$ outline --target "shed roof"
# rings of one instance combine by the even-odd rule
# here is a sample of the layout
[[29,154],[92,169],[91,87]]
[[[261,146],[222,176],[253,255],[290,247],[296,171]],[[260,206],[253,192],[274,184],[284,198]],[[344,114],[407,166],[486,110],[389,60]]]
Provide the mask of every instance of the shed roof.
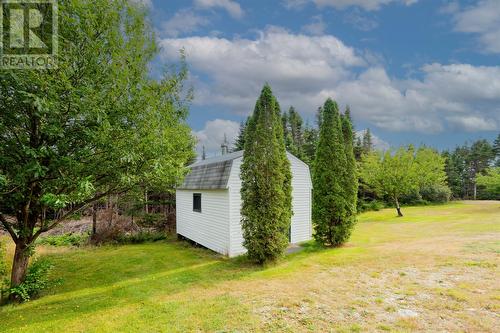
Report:
[[191,171],[185,178],[183,184],[178,188],[180,189],[193,190],[200,189],[223,189],[227,188],[227,183],[229,178],[233,160],[243,156],[243,150],[212,158],[196,162],[190,166]]

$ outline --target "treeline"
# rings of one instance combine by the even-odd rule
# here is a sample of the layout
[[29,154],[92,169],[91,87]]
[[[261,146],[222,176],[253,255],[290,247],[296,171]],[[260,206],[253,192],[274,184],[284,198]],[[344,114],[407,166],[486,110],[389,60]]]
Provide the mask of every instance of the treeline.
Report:
[[[317,145],[318,145],[320,128],[322,123],[323,115],[323,107],[319,107],[316,113],[316,122],[315,126],[310,124],[309,122],[305,122],[301,116],[292,105],[289,109],[281,114],[281,120],[286,150],[311,166],[315,158]],[[353,149],[356,160],[359,161],[362,154],[374,150],[373,140],[370,129],[364,130],[361,136],[356,135],[353,128]],[[233,151],[243,150],[245,142],[245,132],[250,120],[249,116],[245,122],[241,122],[238,136],[233,145]],[[348,105],[343,113],[351,120],[351,112]]]
[[[424,146],[417,149],[411,145],[387,152],[380,152],[375,149],[370,128],[353,135],[352,145],[358,171],[359,188],[357,202],[358,211],[377,209],[387,205],[398,207],[402,204],[409,205],[445,202],[449,200],[470,199],[500,199],[498,178],[500,159],[500,135],[492,144],[486,140],[478,140],[469,145],[460,146],[453,150],[440,152],[436,149]],[[281,121],[285,146],[288,151],[313,167],[320,136],[320,130],[324,117],[324,106],[317,109],[315,126],[305,122],[293,106],[281,114]],[[240,124],[240,132],[232,150],[243,150],[245,142],[245,133],[249,120]],[[351,111],[348,105],[343,114],[351,120]],[[398,214],[403,214],[398,208]]]
[[466,144],[458,147],[451,151],[445,151],[441,154],[446,160],[446,166],[447,182],[451,190],[453,199],[500,199],[500,193],[494,190],[494,181],[492,185],[483,177],[492,176],[499,173],[500,161],[500,133],[492,144],[484,139],[475,141],[470,145]]

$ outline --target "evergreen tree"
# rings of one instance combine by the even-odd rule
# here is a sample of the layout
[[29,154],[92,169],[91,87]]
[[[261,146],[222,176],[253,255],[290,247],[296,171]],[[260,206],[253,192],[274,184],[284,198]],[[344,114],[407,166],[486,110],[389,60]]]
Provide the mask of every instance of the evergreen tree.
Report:
[[361,158],[363,154],[363,147],[361,139],[362,138],[356,137],[356,140],[354,146],[354,153],[356,161],[361,161]]
[[239,134],[234,144],[233,152],[234,151],[240,151],[244,149],[245,141],[245,131],[249,121],[249,118],[247,118],[246,122],[240,122]]
[[473,143],[470,149],[469,161],[470,175],[472,186],[472,194],[474,201],[477,196],[477,191],[476,178],[478,174],[484,174],[484,171],[489,167],[491,163],[494,159],[494,151],[492,145],[488,141],[483,139],[484,140],[479,140]]
[[303,121],[300,115],[292,105],[288,112],[283,114],[282,118],[284,133],[285,143],[287,151],[288,151],[297,157],[301,159],[305,159],[304,152],[304,135],[302,127]]
[[493,147],[494,152],[496,161],[495,163],[496,167],[500,167],[500,134],[498,134],[498,135],[494,142]]
[[312,215],[315,232],[315,237],[317,241],[325,245],[336,246],[342,244],[348,239],[352,225],[352,220],[347,218],[349,214],[347,207],[345,186],[346,164],[346,158],[341,120],[337,104],[329,98],[325,103],[322,112],[322,118],[315,160],[313,166],[313,204]]
[[292,177],[289,162],[286,155],[282,123],[278,102],[272,93],[270,86],[266,83],[256,104],[254,112],[247,126],[241,174],[242,184],[241,192],[242,200],[242,224],[244,244],[248,251],[248,257],[260,263],[264,263],[275,260],[283,254],[288,244],[292,211],[291,184]]
[[364,154],[367,154],[373,151],[373,141],[370,129],[369,128],[364,132],[362,141],[363,151]]
[[356,164],[356,160],[354,155],[353,142],[354,141],[353,128],[351,120],[349,108],[347,108],[346,112],[342,118],[342,128],[346,160],[346,173],[344,178],[345,182],[344,188],[346,193],[347,210],[346,223],[346,228],[348,228],[354,224],[356,217],[356,213],[358,190],[358,178]]

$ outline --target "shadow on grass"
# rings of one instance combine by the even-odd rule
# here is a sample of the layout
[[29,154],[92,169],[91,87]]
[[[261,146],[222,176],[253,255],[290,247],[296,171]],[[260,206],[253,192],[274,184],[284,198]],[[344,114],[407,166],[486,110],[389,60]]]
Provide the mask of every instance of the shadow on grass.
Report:
[[304,244],[306,250],[287,256],[273,266],[264,267],[253,264],[244,256],[229,259],[220,256],[206,249],[194,248],[184,242],[172,241],[136,245],[112,246],[79,249],[61,254],[48,255],[56,266],[54,276],[63,278],[63,284],[52,290],[41,298],[21,305],[10,305],[0,308],[0,314],[2,318],[2,328],[16,330],[28,325],[36,329],[40,323],[72,320],[78,317],[100,312],[113,307],[123,307],[142,302],[155,297],[165,300],[176,300],[175,295],[190,291],[194,288],[210,288],[220,283],[246,278],[275,266],[277,272],[281,266],[298,265],[312,252],[317,252],[323,249],[312,242]]

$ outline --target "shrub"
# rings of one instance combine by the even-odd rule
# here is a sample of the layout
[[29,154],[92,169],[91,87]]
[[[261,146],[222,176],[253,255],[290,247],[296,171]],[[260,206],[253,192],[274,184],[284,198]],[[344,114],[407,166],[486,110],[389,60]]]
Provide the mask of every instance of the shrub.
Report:
[[165,230],[167,225],[167,221],[164,215],[160,213],[147,213],[149,214],[144,214],[143,216],[137,223],[140,227],[147,228],[151,228],[159,231],[161,230]]
[[378,211],[382,209],[386,208],[386,204],[382,201],[375,200],[369,201],[361,201],[360,199],[358,206],[358,211],[360,212],[373,211]]
[[116,241],[117,243],[124,244],[136,244],[148,242],[154,242],[162,240],[164,240],[168,237],[165,233],[159,232],[142,231],[137,233],[133,234],[119,236]]
[[37,244],[43,245],[60,246],[79,246],[83,245],[88,242],[89,237],[89,233],[81,234],[67,233],[69,234],[57,235],[52,235],[46,236],[37,240]]
[[55,284],[55,281],[49,280],[49,274],[53,267],[53,264],[47,259],[43,258],[34,260],[29,267],[25,278],[23,282],[17,286],[9,289],[8,293],[15,296],[15,298],[23,302],[25,302],[39,295],[41,291],[46,289]]
[[435,185],[425,187],[420,190],[420,194],[422,198],[423,199],[429,202],[438,203],[445,203],[449,201],[451,196],[451,191],[448,186],[444,185],[437,184]]

